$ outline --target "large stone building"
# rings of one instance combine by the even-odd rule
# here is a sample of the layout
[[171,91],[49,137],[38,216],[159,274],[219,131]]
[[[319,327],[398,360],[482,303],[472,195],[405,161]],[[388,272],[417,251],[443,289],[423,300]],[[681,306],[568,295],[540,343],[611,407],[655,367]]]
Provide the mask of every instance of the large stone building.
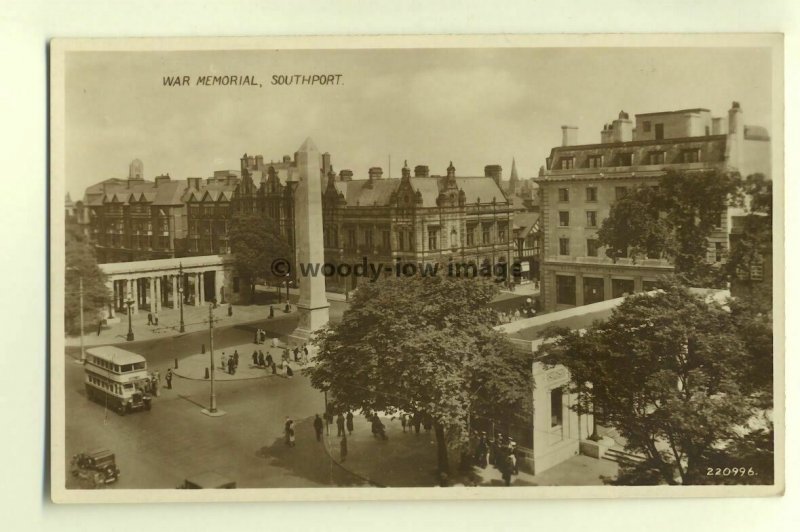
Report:
[[[370,168],[367,179],[352,179],[352,172],[342,171],[338,175],[329,170],[327,184],[323,192],[324,240],[327,261],[339,264],[359,264],[365,259],[373,263],[393,264],[397,261],[416,264],[433,263],[446,264],[451,260],[460,264],[510,264],[513,256],[510,203],[500,187],[501,168],[496,165],[486,166],[484,177],[458,177],[452,162],[444,176],[430,175],[428,166],[415,166],[413,178],[410,168],[404,164],[401,179],[384,179],[382,168]],[[359,281],[357,277],[330,277],[329,290],[348,291]]]
[[[577,127],[562,125],[562,145],[551,150],[544,172],[537,178],[543,239],[542,246],[542,288],[544,310],[549,311],[592,303],[647,289],[662,275],[671,273],[674,267],[667,260],[646,258],[636,261],[623,257],[613,262],[598,245],[597,232],[613,203],[633,187],[641,185],[657,186],[666,169],[690,172],[737,170],[744,176],[758,171],[769,175],[770,151],[769,135],[762,127],[745,126],[741,107],[734,101],[726,119],[713,117],[709,110],[700,108],[635,115],[635,122],[623,111],[613,123],[604,126],[599,143],[577,144]],[[719,226],[709,238],[708,261],[723,262],[728,246],[728,229],[731,217],[729,213],[721,217]]]

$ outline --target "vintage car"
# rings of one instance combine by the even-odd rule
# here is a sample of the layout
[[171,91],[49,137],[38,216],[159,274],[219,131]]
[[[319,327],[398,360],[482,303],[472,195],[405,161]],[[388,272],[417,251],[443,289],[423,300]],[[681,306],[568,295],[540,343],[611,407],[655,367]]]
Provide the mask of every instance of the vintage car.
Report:
[[86,453],[80,453],[73,456],[71,463],[71,474],[86,483],[92,488],[98,488],[115,482],[119,479],[120,471],[116,466],[115,455],[112,451],[105,449],[100,449]]
[[182,485],[178,486],[179,489],[236,489],[236,482],[213,471],[209,471],[186,479]]

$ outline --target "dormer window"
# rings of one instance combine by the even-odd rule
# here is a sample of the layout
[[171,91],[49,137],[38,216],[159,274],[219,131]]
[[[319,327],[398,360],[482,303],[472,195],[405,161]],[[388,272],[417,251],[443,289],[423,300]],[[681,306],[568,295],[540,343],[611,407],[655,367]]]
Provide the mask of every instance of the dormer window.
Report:
[[618,156],[618,166],[633,166],[633,153],[620,153]]
[[560,167],[562,170],[569,169],[573,169],[575,165],[575,157],[571,156],[567,157],[562,157],[560,160]]
[[603,156],[601,155],[594,155],[588,157],[588,167],[591,168],[599,168],[603,166]]

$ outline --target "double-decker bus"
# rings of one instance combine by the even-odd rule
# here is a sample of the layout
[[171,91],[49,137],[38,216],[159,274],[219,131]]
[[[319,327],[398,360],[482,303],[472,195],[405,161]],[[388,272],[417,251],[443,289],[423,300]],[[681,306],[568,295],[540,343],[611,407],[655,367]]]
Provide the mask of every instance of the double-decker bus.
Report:
[[102,346],[88,349],[85,364],[85,385],[88,398],[103,404],[121,415],[138,409],[151,410],[151,396],[145,392],[146,383],[149,378],[146,359],[139,355],[114,346]]

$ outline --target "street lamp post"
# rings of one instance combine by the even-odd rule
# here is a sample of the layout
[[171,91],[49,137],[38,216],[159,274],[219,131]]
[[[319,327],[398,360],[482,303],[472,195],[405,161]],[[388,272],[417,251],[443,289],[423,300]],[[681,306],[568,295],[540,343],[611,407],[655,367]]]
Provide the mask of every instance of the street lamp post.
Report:
[[182,263],[179,263],[179,270],[178,287],[179,299],[180,317],[179,332],[184,334],[185,330],[184,316],[183,305],[183,290],[184,279],[182,267]]
[[213,414],[217,413],[215,389],[215,373],[214,350],[214,340],[213,331],[214,327],[213,304],[212,302],[209,306],[209,331],[210,339],[209,337],[210,349],[210,381],[211,385],[210,392],[210,405],[209,412]]
[[290,276],[288,272],[286,275],[286,303],[288,306],[289,302],[289,290]]
[[126,300],[127,310],[129,325],[129,329],[126,338],[127,341],[134,341],[134,334],[132,328],[132,314],[131,307],[134,302],[132,298],[131,298],[129,293],[128,299]]

